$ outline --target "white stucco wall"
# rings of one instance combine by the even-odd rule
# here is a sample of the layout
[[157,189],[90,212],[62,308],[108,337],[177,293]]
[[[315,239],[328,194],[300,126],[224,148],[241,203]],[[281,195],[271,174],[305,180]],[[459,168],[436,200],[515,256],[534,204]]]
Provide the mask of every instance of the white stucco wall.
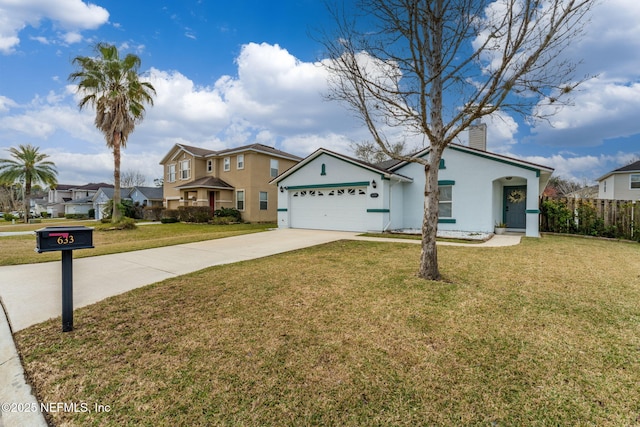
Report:
[[[631,173],[616,173],[599,182],[599,198],[603,199],[618,200],[640,200],[640,189],[630,189],[630,177]],[[606,184],[606,192],[605,189],[605,182]],[[638,174],[634,172],[633,174]]]
[[[507,185],[527,184],[527,210],[536,211],[528,216],[535,215],[536,221],[527,221],[527,235],[538,235],[537,211],[538,207],[539,181],[535,171],[506,162],[497,161],[482,154],[478,155],[453,149],[446,148],[443,155],[445,169],[439,169],[439,181],[453,181],[452,190],[452,217],[456,223],[440,222],[438,226],[439,230],[493,232],[495,223],[502,221],[503,203],[503,195],[502,190],[506,177],[511,177]],[[424,166],[413,163],[400,168],[397,172],[413,178],[415,182],[404,186],[404,228],[420,228],[423,216],[424,196]],[[529,230],[529,222],[535,222],[535,226],[532,224]]]
[[[355,183],[361,183],[366,190],[366,209],[358,214],[363,231],[378,231],[400,229],[421,229],[424,206],[424,167],[416,163],[409,163],[394,171],[398,174],[412,178],[414,182],[407,182],[392,178],[386,178],[381,172],[370,169],[359,164],[327,153],[320,153],[314,158],[303,162],[296,171],[276,182],[284,191],[278,191],[278,226],[284,228],[291,227],[291,206],[292,194],[301,188],[317,188]],[[504,207],[504,187],[527,186],[526,211],[526,236],[539,236],[538,223],[538,198],[540,191],[540,170],[533,165],[493,156],[487,153],[448,147],[443,154],[444,168],[439,170],[439,181],[452,182],[452,218],[441,220],[438,226],[440,230],[462,231],[493,232],[495,224],[503,221]],[[544,175],[548,178],[550,171],[546,170]],[[372,193],[377,193],[378,197],[371,197]],[[370,183],[375,180],[376,188]],[[340,229],[338,224],[335,229]]]
[[[360,182],[367,182],[366,190],[367,192],[366,211],[362,213],[363,229],[374,231],[382,231],[384,224],[388,222],[388,212],[378,212],[387,209],[389,181],[382,178],[381,174],[358,165],[328,154],[322,153],[286,178],[278,181],[278,187],[283,187],[285,191],[278,191],[278,226],[282,228],[290,228],[291,212],[289,208],[292,195],[294,190],[287,187],[333,185]],[[373,189],[371,182],[375,180],[377,188]],[[372,198],[370,193],[377,193],[378,197]],[[377,212],[366,212],[371,209]],[[322,176],[323,166],[325,174]]]

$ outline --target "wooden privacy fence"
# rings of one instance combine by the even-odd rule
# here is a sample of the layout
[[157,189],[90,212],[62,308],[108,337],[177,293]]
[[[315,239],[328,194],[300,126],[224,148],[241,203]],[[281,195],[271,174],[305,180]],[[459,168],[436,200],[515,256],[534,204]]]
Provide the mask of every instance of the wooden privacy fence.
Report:
[[640,241],[640,201],[622,200],[587,199],[541,197],[540,202],[540,231],[578,234],[635,240]]

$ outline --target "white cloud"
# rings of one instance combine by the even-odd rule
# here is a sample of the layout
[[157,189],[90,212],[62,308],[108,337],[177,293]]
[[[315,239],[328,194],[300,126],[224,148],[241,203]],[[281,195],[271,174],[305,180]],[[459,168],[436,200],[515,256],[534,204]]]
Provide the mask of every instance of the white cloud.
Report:
[[637,116],[640,109],[640,82],[634,82],[596,78],[583,84],[575,95],[573,106],[563,108],[550,118],[549,122],[538,123],[533,129],[536,141],[548,145],[571,146],[597,146],[609,139],[630,136],[640,133],[640,121]]
[[594,75],[606,70],[607,78],[614,79],[627,79],[631,76],[638,77],[638,70],[640,70],[640,56],[634,53],[640,51],[640,3],[636,0],[607,0],[598,2],[593,11],[590,22],[586,23],[584,35],[577,43],[573,43],[567,53],[574,58],[579,58],[583,60],[577,71],[579,76],[586,74]]
[[60,29],[64,32],[61,37],[66,43],[76,43],[82,39],[78,31],[97,28],[107,22],[109,17],[107,10],[99,6],[79,0],[34,0],[26,1],[0,0],[0,52],[7,54],[13,53],[20,42],[19,33],[28,26],[36,28],[42,21],[49,20],[53,22],[54,26]]
[[[640,110],[640,56],[634,53],[640,51],[640,3],[636,0],[608,0],[597,3],[590,16],[590,22],[585,23],[584,35],[569,47],[565,54],[575,61],[582,60],[578,65],[575,77],[596,76],[582,84],[573,95],[573,105],[562,108],[553,115],[548,123],[542,122],[535,125],[532,130],[536,143],[557,146],[595,146],[606,144],[607,140],[640,134],[640,122],[637,115]],[[550,112],[549,107],[542,107],[543,111]]]

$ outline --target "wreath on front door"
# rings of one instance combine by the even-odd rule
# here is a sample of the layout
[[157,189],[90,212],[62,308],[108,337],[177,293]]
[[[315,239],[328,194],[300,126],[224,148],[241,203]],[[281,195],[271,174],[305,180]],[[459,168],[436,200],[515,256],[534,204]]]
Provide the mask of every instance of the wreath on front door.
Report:
[[526,197],[526,193],[522,190],[513,190],[508,196],[508,198],[509,202],[514,203],[520,203],[524,201]]

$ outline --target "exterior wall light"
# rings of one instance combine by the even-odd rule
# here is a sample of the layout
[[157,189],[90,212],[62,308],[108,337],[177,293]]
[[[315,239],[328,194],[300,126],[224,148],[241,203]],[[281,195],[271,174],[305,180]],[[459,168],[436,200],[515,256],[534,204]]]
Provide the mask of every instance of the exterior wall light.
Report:
[[374,189],[377,188],[377,184],[375,180],[372,180],[371,184]]

